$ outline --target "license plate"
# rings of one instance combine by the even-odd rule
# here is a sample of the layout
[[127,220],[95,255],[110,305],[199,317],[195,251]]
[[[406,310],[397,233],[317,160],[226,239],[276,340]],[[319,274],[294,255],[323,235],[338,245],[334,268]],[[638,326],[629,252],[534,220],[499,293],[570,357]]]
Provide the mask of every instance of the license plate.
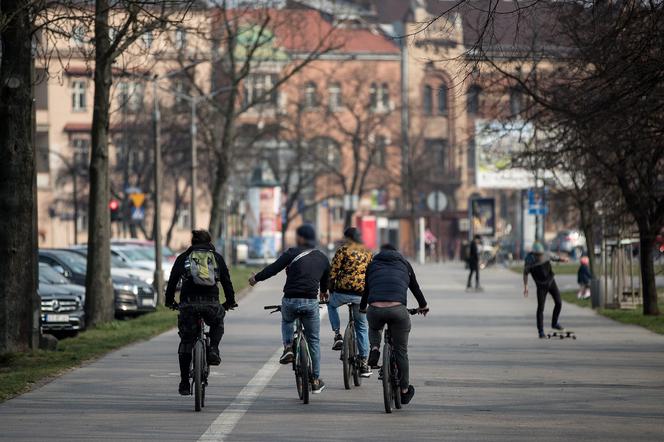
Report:
[[141,300],[141,305],[144,306],[154,306],[154,300],[149,298],[147,298]]
[[46,315],[46,322],[53,323],[58,322],[56,323],[69,322],[69,315],[57,314],[50,314]]

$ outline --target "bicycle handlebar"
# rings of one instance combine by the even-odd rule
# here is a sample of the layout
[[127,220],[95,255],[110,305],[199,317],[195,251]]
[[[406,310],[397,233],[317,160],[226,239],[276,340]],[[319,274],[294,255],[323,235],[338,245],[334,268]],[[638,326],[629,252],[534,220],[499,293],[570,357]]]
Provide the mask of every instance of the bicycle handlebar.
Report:
[[408,309],[409,314],[412,315],[421,314],[425,314],[429,312],[429,308],[427,308],[423,310],[421,310],[417,308],[411,308],[413,309]]
[[[281,311],[282,307],[281,305],[266,305],[268,306],[263,306],[264,310],[272,310],[271,314],[272,313],[276,312]],[[319,301],[319,306],[320,306],[328,304],[328,302],[326,301]]]

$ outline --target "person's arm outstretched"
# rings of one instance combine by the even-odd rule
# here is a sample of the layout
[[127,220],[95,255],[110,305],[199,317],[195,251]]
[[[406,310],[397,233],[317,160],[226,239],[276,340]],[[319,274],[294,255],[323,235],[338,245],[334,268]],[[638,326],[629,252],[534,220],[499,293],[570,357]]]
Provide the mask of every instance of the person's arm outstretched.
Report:
[[184,255],[177,256],[177,258],[171,270],[168,283],[165,295],[165,305],[168,307],[172,307],[175,303],[175,292],[179,281],[184,271]]
[[407,265],[409,274],[409,288],[415,297],[418,303],[419,310],[427,310],[427,302],[422,292],[413,269],[409,262],[405,261]]
[[270,278],[274,276],[287,267],[294,258],[293,254],[291,252],[291,248],[285,252],[275,261],[267,266],[262,270],[258,273],[253,275],[249,278],[249,283],[252,287],[258,282],[263,281]]

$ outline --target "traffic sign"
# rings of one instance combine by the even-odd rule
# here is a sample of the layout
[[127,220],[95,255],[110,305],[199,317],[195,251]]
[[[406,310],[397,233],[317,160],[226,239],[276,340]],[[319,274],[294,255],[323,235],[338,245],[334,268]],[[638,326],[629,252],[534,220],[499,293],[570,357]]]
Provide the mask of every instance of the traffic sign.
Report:
[[134,207],[138,208],[142,207],[143,204],[145,200],[145,194],[143,193],[130,193],[129,197],[133,203]]
[[143,207],[132,207],[131,210],[131,219],[134,221],[143,221],[145,218],[145,211]]
[[430,210],[437,212],[443,212],[447,208],[448,200],[446,196],[443,192],[439,191],[435,191],[430,193],[427,198],[427,204]]
[[546,202],[546,188],[532,188],[528,190],[528,214],[533,215],[546,215],[548,212],[548,208]]

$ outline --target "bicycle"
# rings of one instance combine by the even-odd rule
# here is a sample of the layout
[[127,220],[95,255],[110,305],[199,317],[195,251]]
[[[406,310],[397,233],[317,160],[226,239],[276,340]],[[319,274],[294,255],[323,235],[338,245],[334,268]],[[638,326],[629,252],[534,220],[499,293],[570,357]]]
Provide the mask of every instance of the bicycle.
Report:
[[[206,330],[206,324],[200,316],[197,320],[198,331],[197,332],[197,337],[192,348],[192,362],[190,366],[191,392],[194,397],[194,408],[198,413],[205,405],[205,390],[208,384],[208,378],[210,370],[207,360],[207,355],[210,348],[210,343],[209,334]],[[180,310],[180,304],[172,305],[173,310]]]
[[[294,356],[292,366],[296,380],[296,386],[299,398],[303,401],[304,404],[308,404],[310,398],[312,378],[312,363],[308,345],[305,336],[305,330],[299,317],[295,318],[295,332],[293,336],[293,348]],[[269,313],[271,314],[281,311],[281,305],[264,306],[264,310],[273,310]],[[326,304],[322,302],[318,305]]]
[[[393,351],[389,325],[385,331],[382,359],[381,375],[383,390],[384,405],[386,413],[392,413],[392,402],[394,402],[394,406],[397,410],[402,408],[401,397],[400,376],[396,360],[396,356]],[[420,313],[419,309],[408,309],[409,315],[413,315]]]
[[343,365],[343,374],[344,386],[346,390],[351,390],[351,378],[355,387],[361,386],[362,379],[360,375],[362,362],[358,354],[356,337],[354,312],[353,303],[347,303],[349,310],[349,321],[344,333],[343,340],[343,345],[340,358]]

